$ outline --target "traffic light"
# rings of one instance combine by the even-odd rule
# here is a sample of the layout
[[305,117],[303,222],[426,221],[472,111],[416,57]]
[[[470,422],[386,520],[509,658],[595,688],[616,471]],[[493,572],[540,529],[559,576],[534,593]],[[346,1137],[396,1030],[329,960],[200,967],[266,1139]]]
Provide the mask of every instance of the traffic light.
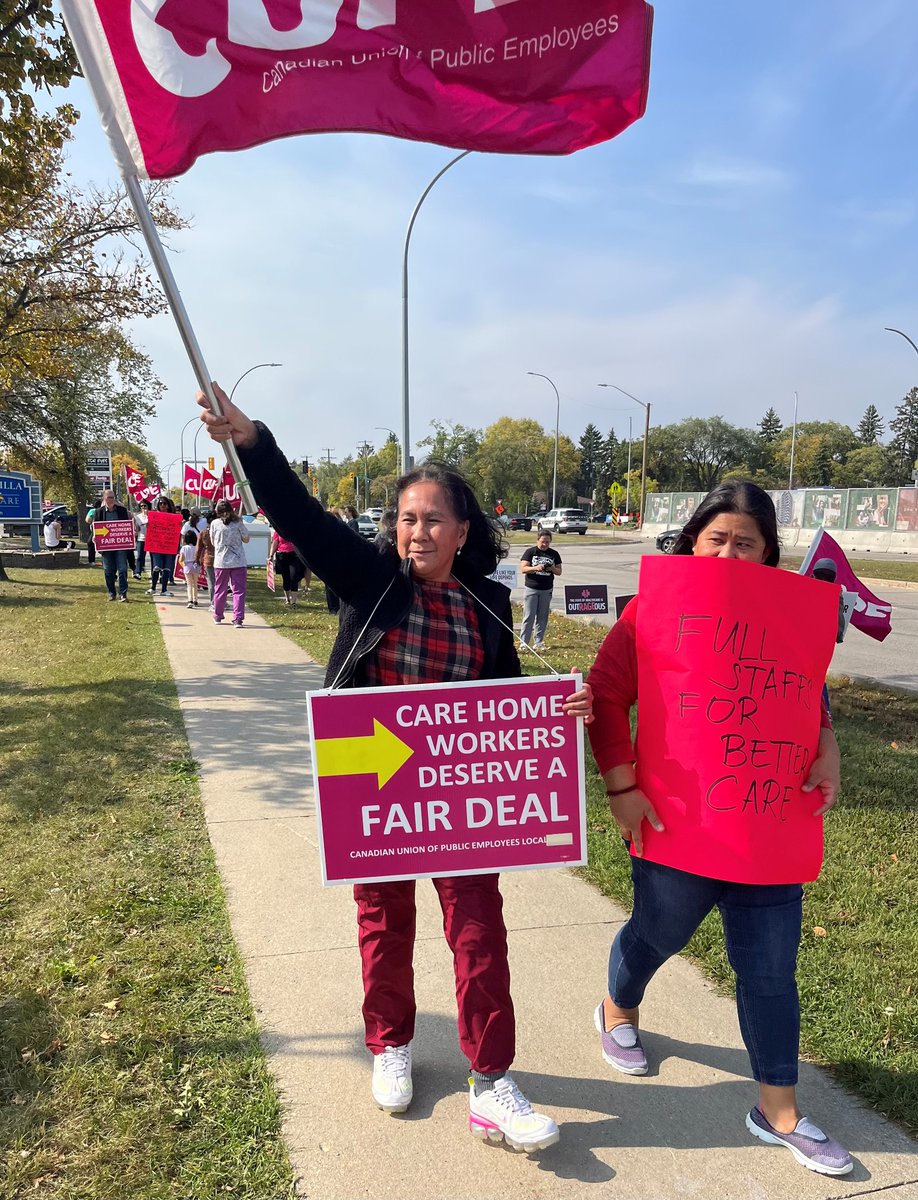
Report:
[[302,469],[304,474],[308,476],[310,473],[310,468],[308,459],[304,458],[303,461],[303,465]]
[[215,459],[212,455],[207,459],[208,470],[212,472],[215,468]]

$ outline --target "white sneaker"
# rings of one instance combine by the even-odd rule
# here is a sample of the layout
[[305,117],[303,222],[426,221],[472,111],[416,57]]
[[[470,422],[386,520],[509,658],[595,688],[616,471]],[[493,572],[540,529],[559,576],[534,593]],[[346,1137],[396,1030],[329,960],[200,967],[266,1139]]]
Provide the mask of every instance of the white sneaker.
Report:
[[411,1042],[403,1046],[385,1048],[381,1054],[374,1056],[372,1083],[372,1096],[379,1108],[389,1113],[397,1113],[406,1111],[410,1104],[413,1096],[413,1087],[411,1075],[412,1065],[412,1051]]
[[503,1139],[514,1150],[528,1152],[547,1148],[559,1140],[559,1129],[551,1118],[536,1112],[508,1073],[494,1083],[493,1087],[476,1096],[473,1082],[470,1080],[470,1097],[469,1128],[475,1136],[497,1142]]

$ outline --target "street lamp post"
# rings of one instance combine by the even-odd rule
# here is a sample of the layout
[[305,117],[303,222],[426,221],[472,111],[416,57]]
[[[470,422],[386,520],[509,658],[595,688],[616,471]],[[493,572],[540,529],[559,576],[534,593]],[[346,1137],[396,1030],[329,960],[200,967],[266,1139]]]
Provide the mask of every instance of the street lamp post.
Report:
[[453,166],[472,151],[466,150],[454,157],[434,176],[420,197],[413,211],[408,225],[404,243],[402,273],[402,421],[401,474],[406,474],[410,468],[409,368],[408,286],[409,282],[408,261],[410,241],[414,225],[420,209],[429,193],[441,177]]
[[273,362],[266,362],[253,365],[245,371],[239,376],[233,385],[229,396],[231,402],[236,389],[243,379],[252,372],[263,367],[269,367],[274,368],[282,366],[282,364]]
[[197,421],[200,422],[200,416],[197,415],[190,418],[183,426],[180,435],[180,452],[182,467],[182,490],[180,507],[184,506],[185,491],[184,488],[184,468],[185,462],[183,438],[185,432],[190,425]]
[[645,427],[643,444],[641,492],[640,511],[640,526],[643,530],[646,496],[647,462],[651,407],[651,403],[642,401],[617,385],[606,383],[601,383],[597,386],[610,387],[620,392],[644,408],[645,412]]
[[884,327],[886,331],[893,332],[904,338],[911,346],[918,354],[918,345],[906,334],[901,330],[890,327]]
[[798,393],[795,389],[794,394],[794,409],[790,458],[788,490],[793,490],[793,480],[795,460],[795,450],[797,426],[798,408]]
[[558,454],[559,436],[560,398],[556,385],[548,376],[531,371],[526,373],[531,376],[542,378],[549,382],[555,392],[556,398],[556,422],[554,446],[554,461],[552,491],[552,509],[557,507],[556,493],[557,487]]

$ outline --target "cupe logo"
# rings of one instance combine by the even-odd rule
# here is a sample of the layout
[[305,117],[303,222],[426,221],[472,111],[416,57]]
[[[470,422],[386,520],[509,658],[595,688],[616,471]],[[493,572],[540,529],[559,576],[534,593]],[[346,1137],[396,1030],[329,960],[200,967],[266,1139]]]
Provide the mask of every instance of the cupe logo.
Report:
[[[161,87],[177,96],[189,98],[206,95],[220,85],[232,70],[232,65],[217,47],[217,34],[235,44],[250,48],[281,52],[290,52],[324,44],[334,36],[340,12],[353,0],[300,0],[300,20],[294,29],[278,30],[271,22],[263,0],[227,0],[227,29],[213,33],[202,55],[192,55],[183,50],[170,30],[156,21],[167,0],[131,0],[131,26],[137,49],[149,73]],[[358,0],[356,25],[361,31],[397,24],[398,0]],[[465,0],[476,15],[520,0]]]

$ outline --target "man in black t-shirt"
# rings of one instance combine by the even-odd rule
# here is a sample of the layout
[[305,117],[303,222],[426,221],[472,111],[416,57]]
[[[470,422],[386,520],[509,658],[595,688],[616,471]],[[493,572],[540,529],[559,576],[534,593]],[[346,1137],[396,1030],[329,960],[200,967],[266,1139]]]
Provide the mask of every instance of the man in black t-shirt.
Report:
[[525,648],[543,649],[550,607],[554,577],[562,575],[561,556],[551,546],[552,534],[544,530],[539,535],[536,545],[525,550],[521,558],[521,569],[525,577],[524,612],[521,634],[521,640]]

